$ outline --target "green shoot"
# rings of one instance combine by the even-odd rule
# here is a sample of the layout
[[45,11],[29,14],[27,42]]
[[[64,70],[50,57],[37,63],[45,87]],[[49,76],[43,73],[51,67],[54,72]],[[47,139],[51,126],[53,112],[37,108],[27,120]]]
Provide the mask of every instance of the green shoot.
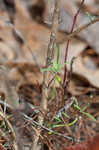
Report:
[[83,114],[84,114],[92,120],[95,121],[97,120],[90,114],[86,112],[83,112]]
[[65,64],[69,64],[67,62],[63,64],[56,64],[58,63],[53,61],[52,64],[52,66],[47,68],[41,69],[41,72],[48,71],[53,71],[51,72],[57,73],[61,71]]
[[55,80],[61,85],[62,84],[62,80],[60,76],[56,74],[56,76]]
[[50,125],[51,129],[54,128],[56,128],[68,126],[72,126],[78,121],[78,117],[77,117],[70,123],[66,124],[62,123],[64,124],[52,124]]
[[80,107],[76,98],[75,99],[74,102],[75,100],[74,108],[75,108],[81,113],[85,115],[89,118],[94,121],[96,121],[96,120],[92,115],[87,112],[84,111],[87,109],[88,105],[86,105],[82,108]]
[[78,117],[77,117],[70,123],[66,125],[71,126],[72,126],[78,121]]
[[59,117],[55,116],[54,119],[59,122],[63,122],[62,121]]
[[69,119],[70,118],[66,113],[62,112],[62,113],[65,117]]
[[47,68],[41,69],[41,72],[47,71],[51,71],[55,73],[56,74],[60,72],[66,63],[67,64],[69,63],[67,62],[66,62],[62,64],[59,63],[60,51],[60,45],[58,45],[57,48],[57,57],[56,61],[52,61],[51,65],[53,66]]
[[87,109],[88,105],[87,103],[82,109],[83,112]]
[[54,99],[55,95],[55,89],[56,88],[52,87],[51,94],[51,100]]

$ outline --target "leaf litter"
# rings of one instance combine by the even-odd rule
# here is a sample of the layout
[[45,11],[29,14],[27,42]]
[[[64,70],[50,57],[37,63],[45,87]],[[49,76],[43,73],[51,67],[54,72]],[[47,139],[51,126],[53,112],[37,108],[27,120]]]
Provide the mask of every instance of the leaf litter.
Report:
[[[1,65],[0,74],[0,132],[0,146],[1,150],[12,149],[10,150],[16,149],[14,150],[30,149],[34,139],[34,134],[40,137],[40,143],[44,149],[49,149],[78,150],[98,150],[99,148],[99,90],[98,75],[99,77],[98,46],[97,42],[98,40],[98,34],[94,33],[96,37],[94,41],[93,31],[91,36],[87,36],[91,29],[92,32],[94,28],[89,29],[88,33],[84,30],[85,34],[81,34],[77,37],[74,38],[70,44],[70,48],[68,58],[69,63],[73,56],[77,57],[73,64],[73,68],[72,75],[67,91],[66,100],[63,108],[62,101],[62,91],[60,87],[56,87],[54,95],[51,100],[48,101],[49,108],[44,117],[45,119],[43,126],[41,126],[42,131],[39,136],[37,128],[40,127],[37,121],[38,115],[44,111],[40,108],[40,104],[42,92],[42,74],[37,66],[33,60],[31,55],[25,43],[17,37],[17,35],[11,27],[2,19],[0,19],[0,67]],[[21,5],[20,0],[15,0],[16,12],[12,18],[14,23],[15,28],[20,31],[31,49],[33,53],[36,57],[39,64],[44,67],[47,46],[49,42],[50,32],[50,27],[42,23],[48,14],[48,7],[46,3],[46,8],[43,14],[42,21],[40,22],[31,17],[28,11],[27,7],[33,3],[29,3],[23,0]],[[95,6],[86,4],[84,6],[86,10],[90,12],[93,9],[90,9],[94,7],[94,13],[98,13],[96,5],[97,2],[95,0],[94,5]],[[61,49],[60,60],[63,64],[64,57],[65,45],[65,41],[60,45]],[[70,7],[73,15],[79,3],[75,3],[71,0]],[[9,20],[8,11],[4,10],[1,10],[0,15]],[[59,31],[57,38],[57,43],[67,35]],[[80,19],[78,19],[81,25],[83,20],[85,20],[85,15],[83,11]],[[70,72],[70,66],[68,63],[67,68]],[[60,25],[61,29],[66,24],[62,22],[63,26]],[[6,0],[4,1],[10,3],[12,0]],[[64,5],[67,12],[68,8]],[[39,1],[36,0],[37,6]],[[52,92],[52,89],[49,91]],[[63,0],[63,4],[65,3]]]

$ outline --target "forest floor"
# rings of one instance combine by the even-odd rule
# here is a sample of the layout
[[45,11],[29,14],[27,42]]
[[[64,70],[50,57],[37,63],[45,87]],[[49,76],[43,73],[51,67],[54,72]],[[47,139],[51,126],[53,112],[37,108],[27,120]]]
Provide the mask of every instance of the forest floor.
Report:
[[[74,17],[81,4],[81,0],[73,0],[69,1],[63,0],[60,5],[60,9],[59,22],[55,42],[55,57],[50,67],[45,68],[48,47],[51,37],[51,33],[53,30],[52,18],[54,13],[54,0],[47,1],[43,0],[2,0],[0,3],[0,150],[99,150],[99,4],[98,0],[85,1],[78,15],[74,28],[74,32],[86,24],[91,23],[89,26],[84,28],[81,32],[72,34],[71,30]],[[48,84],[44,90],[44,78],[43,73],[49,72]],[[66,61],[64,65],[66,45],[67,46],[69,35],[73,35],[69,42],[68,53]],[[42,104],[43,94],[46,93],[46,88],[48,91],[47,104]],[[63,80],[64,76],[64,68],[65,66],[67,76],[66,77],[66,84]],[[63,87],[62,81],[65,83]]]

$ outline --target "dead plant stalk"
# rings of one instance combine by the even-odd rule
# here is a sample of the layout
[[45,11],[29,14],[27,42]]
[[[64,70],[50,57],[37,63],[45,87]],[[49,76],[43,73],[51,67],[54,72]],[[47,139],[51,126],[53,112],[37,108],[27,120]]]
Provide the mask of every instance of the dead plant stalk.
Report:
[[[52,61],[54,57],[55,49],[56,41],[56,37],[58,30],[59,14],[60,1],[59,0],[55,0],[55,6],[52,19],[52,26],[50,38],[50,41],[48,45],[47,54],[46,62],[45,67],[48,68],[51,64]],[[49,72],[47,71],[46,70],[43,74],[43,81],[42,88],[42,92],[41,107],[43,111],[44,109],[44,114],[46,114],[45,113],[47,110],[47,105],[48,101],[47,103],[48,97],[48,90],[47,86],[48,84],[48,80]],[[36,136],[34,141],[33,148],[34,150],[35,148],[38,149],[40,148],[37,146],[39,138],[40,137]],[[44,115],[42,115],[41,113],[39,116],[39,124],[42,125],[44,121]],[[39,130],[41,130],[40,128]]]
[[[73,22],[71,29],[70,35],[71,33],[72,35],[74,28],[75,24],[80,11],[84,2],[84,0],[82,0],[81,3],[81,4],[77,12],[74,17]],[[64,76],[63,80],[64,94],[65,94],[67,86],[66,84],[67,82],[66,83],[67,79],[67,68],[65,64],[64,69]],[[67,62],[68,53],[70,41],[72,39],[68,39],[67,42],[66,46],[65,57],[64,62]]]

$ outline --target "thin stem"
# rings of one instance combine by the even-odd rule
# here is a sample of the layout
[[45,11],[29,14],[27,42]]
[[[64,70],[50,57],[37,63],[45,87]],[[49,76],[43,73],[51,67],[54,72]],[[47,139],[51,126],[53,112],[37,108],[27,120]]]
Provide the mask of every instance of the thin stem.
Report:
[[99,22],[99,18],[97,18],[88,23],[80,27],[67,37],[70,39],[72,38],[81,32],[82,31],[89,27],[89,26],[94,24],[95,23]]
[[[60,4],[59,6],[60,2],[57,0],[55,0],[55,6],[52,22],[52,28],[50,37],[50,41],[48,45],[47,54],[46,65],[45,65],[47,69],[49,66],[50,66],[52,61],[54,57],[54,53],[56,42],[56,37],[58,30],[58,26],[59,12],[59,8]],[[44,110],[48,109],[47,108],[47,89],[46,89],[48,82],[48,76],[49,72],[45,71],[43,75],[43,80],[42,95],[42,100],[41,104]]]
[[[56,35],[58,31],[58,27],[59,11],[60,2],[59,0],[55,0],[55,7],[52,20],[52,26],[50,38],[50,43],[49,41],[47,52],[46,65],[45,65],[47,69],[50,66],[52,61],[54,57],[56,41]],[[41,107],[44,111],[44,114],[47,110],[47,106],[48,94],[48,88],[46,88],[48,83],[48,79],[49,73],[48,71],[45,71],[43,75],[42,91]],[[35,146],[37,150],[41,149],[39,148],[38,143],[39,137],[37,136],[35,136],[34,140],[34,144],[32,149],[34,150],[35,148]],[[44,116],[41,114],[40,113],[38,120],[40,125],[42,126],[42,125],[44,121]],[[42,129],[38,128],[40,134],[41,131],[41,130]]]
[[56,43],[59,44],[63,43],[63,41],[72,40],[73,37],[77,36],[77,34],[78,34],[90,26],[98,22],[99,22],[99,18],[97,16],[97,18],[91,21],[86,24],[83,25],[77,29],[73,32],[71,33],[61,40]]
[[[80,7],[74,17],[72,26],[70,34],[71,32],[71,35],[74,29],[75,24],[80,11],[84,2],[84,0],[82,0]],[[68,39],[66,47],[65,56],[64,62],[68,61],[67,60],[68,55],[68,51],[69,47],[70,39]],[[64,74],[63,83],[63,87],[64,87],[66,82],[67,76],[67,69],[65,64],[64,69]]]

